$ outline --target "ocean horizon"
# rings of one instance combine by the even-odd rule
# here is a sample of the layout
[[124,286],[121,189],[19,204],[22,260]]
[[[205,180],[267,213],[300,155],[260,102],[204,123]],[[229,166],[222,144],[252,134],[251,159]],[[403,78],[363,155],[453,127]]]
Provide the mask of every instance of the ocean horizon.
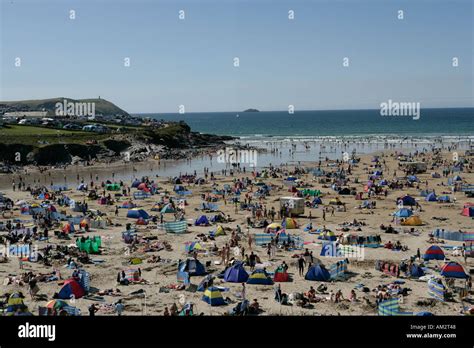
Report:
[[401,137],[405,136],[414,137],[434,137],[453,136],[474,137],[474,108],[427,108],[421,110],[419,119],[414,119],[410,116],[380,116],[380,109],[354,110],[321,110],[295,111],[292,115],[286,111],[232,112],[195,112],[182,114],[178,113],[138,113],[132,115],[142,117],[148,117],[170,121],[185,121],[193,131],[221,135],[228,135],[245,139],[294,137],[307,138],[339,136],[352,136],[367,137],[374,136]]

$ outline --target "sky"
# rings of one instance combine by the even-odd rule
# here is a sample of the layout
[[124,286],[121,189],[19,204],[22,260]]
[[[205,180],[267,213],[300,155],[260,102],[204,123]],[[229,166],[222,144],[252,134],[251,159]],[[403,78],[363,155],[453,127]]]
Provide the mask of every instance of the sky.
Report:
[[[180,105],[188,112],[239,111],[250,108],[269,111],[286,110],[290,104],[297,110],[344,109],[376,109],[383,101],[420,102],[422,107],[474,107],[473,72],[473,48],[474,16],[472,0],[303,0],[87,0],[0,0],[1,43],[0,52],[0,100],[40,99],[57,97],[84,98],[103,97],[131,113],[160,112],[177,112]],[[453,56],[458,58],[458,66],[453,68]],[[349,58],[349,66],[343,66],[344,57]],[[185,15],[184,21],[178,17],[182,9]],[[294,19],[288,19],[290,9],[294,12]],[[126,57],[130,59],[130,66],[124,66]],[[75,19],[70,18],[71,10],[75,11]],[[234,66],[236,56],[239,60],[239,67]],[[403,10],[403,19],[399,19],[399,10]]]

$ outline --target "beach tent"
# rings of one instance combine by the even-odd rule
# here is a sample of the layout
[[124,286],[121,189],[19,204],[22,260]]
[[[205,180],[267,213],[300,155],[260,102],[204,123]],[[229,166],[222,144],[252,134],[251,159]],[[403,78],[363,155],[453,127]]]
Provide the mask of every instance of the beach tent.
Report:
[[435,193],[433,192],[429,193],[425,198],[425,201],[432,202],[433,202],[437,201],[437,197]]
[[282,225],[278,223],[273,223],[269,224],[266,228],[266,232],[275,232],[282,229]]
[[175,213],[176,211],[171,204],[166,204],[161,210],[161,212],[162,214]]
[[272,279],[271,279],[263,269],[256,269],[256,270],[252,272],[252,274],[248,277],[247,284],[264,285],[272,285],[273,283]]
[[440,196],[437,198],[438,202],[447,203],[451,202],[451,197],[447,195],[442,195],[444,196]]
[[413,213],[410,209],[404,208],[402,208],[398,210],[398,211],[394,213],[394,216],[398,217],[402,217],[404,218],[409,217],[414,214]]
[[412,216],[408,218],[403,222],[402,221],[401,225],[408,226],[419,226],[423,225],[423,223],[419,216]]
[[411,267],[410,272],[410,276],[414,278],[418,278],[424,275],[424,271],[423,270],[420,266],[416,264],[412,264]]
[[248,273],[245,270],[243,263],[239,262],[227,268],[224,273],[224,280],[227,282],[242,283],[247,281],[249,277]]
[[416,200],[412,197],[408,195],[402,197],[397,200],[397,204],[398,203],[401,201],[404,206],[415,206],[416,204]]
[[186,233],[187,229],[187,222],[184,220],[180,220],[182,221],[166,222],[164,224],[164,228],[167,233],[173,233],[177,234]]
[[142,209],[138,209],[134,208],[134,209],[129,210],[127,214],[127,218],[132,218],[136,219],[140,218],[145,219],[149,219],[150,217],[148,213],[144,210]]
[[337,238],[334,232],[330,231],[322,231],[318,237],[318,239],[333,241],[336,241],[337,239]]
[[69,233],[73,233],[75,232],[75,228],[73,223],[71,222],[64,222],[62,226],[62,232],[67,234]]
[[181,272],[185,272],[189,274],[189,276],[198,276],[205,275],[206,273],[205,267],[198,260],[190,258],[184,261],[181,261],[178,268],[178,274]]
[[63,286],[59,292],[57,298],[60,299],[69,299],[73,298],[78,299],[84,296],[85,295],[85,291],[82,287],[75,279],[72,278],[65,281]]
[[148,225],[149,222],[147,222],[149,221],[141,217],[139,218],[138,218],[135,224],[138,225]]
[[10,316],[14,315],[18,308],[22,308],[25,306],[23,301],[24,297],[22,297],[19,293],[15,292],[8,297],[7,303],[7,307],[5,311],[5,315]]
[[288,274],[282,266],[279,266],[275,271],[273,281],[276,282],[289,282],[290,280],[289,274]]
[[443,251],[440,247],[436,245],[432,245],[427,249],[423,255],[423,259],[426,260],[443,260],[445,259],[445,255]]
[[469,275],[465,272],[463,268],[459,263],[455,262],[447,262],[441,269],[441,275],[447,278],[461,278],[465,279],[469,278]]
[[316,265],[312,265],[305,275],[305,279],[307,280],[316,281],[329,281],[330,279],[330,274],[328,270],[321,264],[314,264]]
[[143,183],[140,183],[137,187],[138,190],[143,191],[147,191],[148,189],[148,187],[146,183],[145,182],[141,182]]
[[469,205],[465,205],[462,211],[461,215],[469,217],[474,217],[474,206]]
[[220,290],[216,287],[211,287],[207,289],[206,289],[202,298],[203,301],[211,305],[211,306],[215,306],[226,305],[226,303],[223,298]]
[[196,241],[197,242],[189,242],[185,243],[185,250],[187,253],[191,253],[195,251],[197,252],[201,252],[206,250],[205,249],[200,242]]
[[126,201],[122,203],[121,207],[124,208],[131,209],[136,207],[136,206],[133,202],[129,201]]
[[70,306],[66,301],[58,299],[54,299],[45,304],[45,308],[46,308],[57,313],[59,313],[59,311],[64,310],[70,315],[78,315],[78,309],[75,307]]
[[89,222],[88,218],[83,218],[80,222],[79,224],[80,228],[85,228],[89,226],[90,226],[90,220]]
[[206,215],[203,215],[196,219],[195,224],[197,226],[209,226],[210,224],[210,223]]
[[453,177],[453,181],[462,181],[462,178],[458,175],[457,175]]
[[119,184],[118,183],[115,183],[111,184],[106,184],[106,190],[111,191],[120,191],[121,188]]
[[136,188],[140,185],[141,181],[137,179],[136,179],[132,182],[131,186],[132,188]]
[[218,225],[214,233],[213,234],[214,237],[219,236],[225,235],[226,234],[224,228],[220,225]]
[[283,228],[288,229],[294,229],[298,228],[298,224],[296,220],[292,218],[286,218],[282,221],[281,225]]
[[76,245],[79,249],[80,251],[85,252],[88,254],[100,254],[101,239],[99,236],[95,236],[91,239],[87,237],[83,243],[81,240],[81,238],[77,238],[76,241]]

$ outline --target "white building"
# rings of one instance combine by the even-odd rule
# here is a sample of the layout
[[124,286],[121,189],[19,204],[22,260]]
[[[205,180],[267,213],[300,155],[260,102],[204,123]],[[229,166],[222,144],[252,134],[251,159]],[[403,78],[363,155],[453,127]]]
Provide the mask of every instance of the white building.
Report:
[[47,115],[47,111],[16,111],[14,112],[6,112],[3,117],[8,118],[36,118],[40,119],[46,117]]

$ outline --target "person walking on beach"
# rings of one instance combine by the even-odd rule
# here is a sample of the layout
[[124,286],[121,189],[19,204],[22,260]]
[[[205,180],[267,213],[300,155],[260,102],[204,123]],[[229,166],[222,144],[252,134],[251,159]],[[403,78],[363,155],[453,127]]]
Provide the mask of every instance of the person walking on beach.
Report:
[[326,212],[324,207],[323,210],[322,214],[324,214],[322,216],[324,221],[326,221]]
[[306,262],[303,256],[301,254],[298,260],[298,263],[299,275],[302,276],[304,275],[304,269]]

